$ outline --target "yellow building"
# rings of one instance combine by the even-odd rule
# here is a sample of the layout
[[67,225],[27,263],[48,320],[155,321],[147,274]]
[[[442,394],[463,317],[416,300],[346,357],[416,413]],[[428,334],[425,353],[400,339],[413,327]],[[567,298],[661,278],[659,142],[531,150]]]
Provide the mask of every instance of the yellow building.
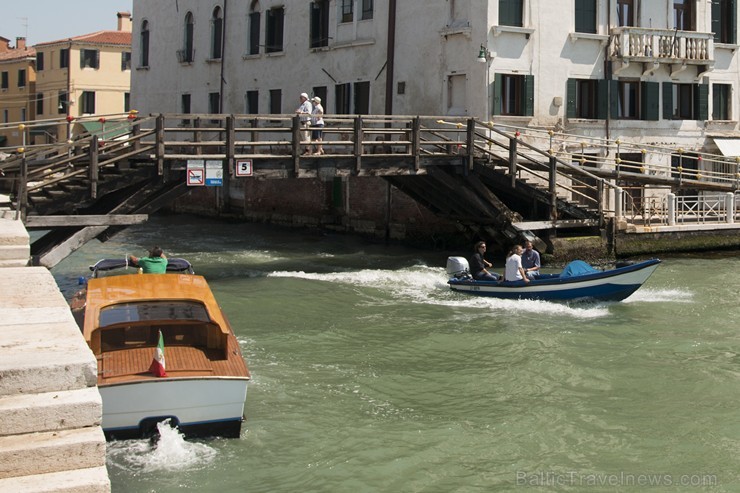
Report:
[[26,38],[16,38],[16,46],[11,48],[9,39],[0,37],[0,147],[17,147],[23,143],[23,136],[19,128],[20,123],[35,119],[35,108],[32,102],[35,92],[35,50],[26,46]]
[[[87,122],[76,122],[77,118],[95,116],[103,118],[107,115],[121,114],[129,111],[131,52],[131,18],[129,13],[121,11],[118,15],[118,28],[114,31],[101,31],[74,37],[35,45],[36,59],[36,87],[34,99],[34,113],[37,123],[30,132],[34,143],[50,143],[69,139],[84,131],[99,133],[101,125],[96,118],[88,118]],[[74,119],[72,124],[47,122],[44,126],[43,121],[67,117]]]

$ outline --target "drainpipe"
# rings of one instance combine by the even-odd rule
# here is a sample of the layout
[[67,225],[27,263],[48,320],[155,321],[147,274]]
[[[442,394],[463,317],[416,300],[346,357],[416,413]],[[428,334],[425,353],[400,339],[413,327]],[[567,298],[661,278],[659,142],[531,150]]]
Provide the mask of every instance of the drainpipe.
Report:
[[388,28],[387,45],[386,83],[386,87],[385,114],[389,115],[393,114],[394,61],[395,57],[395,36],[396,14],[396,0],[389,0]]
[[[219,95],[219,113],[223,114],[224,106],[224,96],[226,55],[225,51],[226,43],[227,19],[227,6],[228,0],[223,0],[223,22],[222,26],[220,80]],[[224,160],[223,171],[223,182],[217,195],[217,209],[228,212],[229,208],[228,197],[230,196],[229,191],[230,183],[229,176],[231,165],[228,158]],[[227,140],[227,136],[224,140]],[[227,128],[229,128],[227,123]]]
[[605,125],[605,134],[607,141],[610,137],[611,99],[611,86],[610,82],[612,78],[612,65],[609,59],[609,55],[610,45],[612,41],[611,32],[611,7],[611,0],[608,1],[607,16],[607,22],[608,40],[605,47],[604,58],[605,56],[604,65],[605,78],[607,81],[606,87],[607,93],[607,103]]

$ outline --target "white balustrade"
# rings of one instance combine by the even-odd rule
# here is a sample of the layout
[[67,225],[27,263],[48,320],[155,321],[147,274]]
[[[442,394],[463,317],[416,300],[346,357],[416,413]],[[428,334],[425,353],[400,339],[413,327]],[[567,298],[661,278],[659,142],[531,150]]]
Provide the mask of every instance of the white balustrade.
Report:
[[638,61],[701,64],[711,63],[714,59],[714,42],[712,33],[631,27],[620,27],[612,29],[612,43],[611,56],[618,59],[627,58]]

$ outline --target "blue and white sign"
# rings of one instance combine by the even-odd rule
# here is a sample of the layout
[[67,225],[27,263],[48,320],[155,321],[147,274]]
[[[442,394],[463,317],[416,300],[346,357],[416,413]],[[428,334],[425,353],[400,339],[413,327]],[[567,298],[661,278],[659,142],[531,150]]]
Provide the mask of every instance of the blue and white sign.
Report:
[[219,160],[205,160],[205,186],[223,186],[223,162]]
[[187,160],[187,175],[186,180],[187,186],[205,186],[205,169],[203,160]]

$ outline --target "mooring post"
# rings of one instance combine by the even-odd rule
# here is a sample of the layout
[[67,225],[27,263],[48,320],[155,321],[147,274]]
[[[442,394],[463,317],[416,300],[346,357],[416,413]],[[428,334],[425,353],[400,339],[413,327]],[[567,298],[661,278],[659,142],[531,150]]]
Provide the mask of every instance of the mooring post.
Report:
[[514,188],[516,187],[516,171],[518,163],[518,149],[517,151],[518,141],[516,136],[509,139],[509,171],[511,182],[511,187]]
[[667,196],[667,222],[669,226],[675,226],[676,222],[676,195],[670,192]]
[[97,198],[97,188],[99,176],[99,139],[97,135],[93,135],[89,149],[89,169],[88,171],[90,183],[90,196],[93,200]]
[[556,169],[557,163],[555,155],[551,155],[549,159],[549,182],[550,204],[550,217],[551,221],[555,222],[558,218],[557,207],[557,194]]
[[727,214],[727,224],[734,224],[735,220],[735,194],[732,192],[727,192],[725,196],[725,203]]

